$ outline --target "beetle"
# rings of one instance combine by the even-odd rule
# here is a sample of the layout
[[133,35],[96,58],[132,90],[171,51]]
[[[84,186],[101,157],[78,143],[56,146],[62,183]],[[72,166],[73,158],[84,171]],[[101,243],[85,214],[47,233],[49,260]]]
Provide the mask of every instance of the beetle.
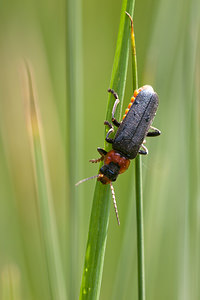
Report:
[[[106,120],[103,124],[109,127],[106,137],[106,141],[112,145],[112,149],[108,152],[102,148],[97,148],[97,150],[101,156],[100,158],[90,160],[90,162],[95,163],[102,161],[104,161],[103,166],[99,169],[99,174],[79,181],[76,185],[90,179],[95,178],[103,184],[110,184],[117,220],[120,225],[119,219],[113,186],[112,182],[117,180],[118,175],[126,171],[130,164],[130,160],[134,159],[139,154],[144,155],[148,154],[148,150],[144,145],[146,137],[151,137],[158,136],[162,133],[156,128],[151,126],[157,110],[159,101],[158,96],[154,91],[152,87],[148,85],[146,85],[135,91],[121,122],[118,122],[115,117],[115,113],[117,106],[120,101],[116,92],[112,89],[108,89],[108,92],[112,93],[115,99],[112,111],[112,124]],[[113,125],[119,128],[118,129],[113,139],[109,137],[114,130]]]

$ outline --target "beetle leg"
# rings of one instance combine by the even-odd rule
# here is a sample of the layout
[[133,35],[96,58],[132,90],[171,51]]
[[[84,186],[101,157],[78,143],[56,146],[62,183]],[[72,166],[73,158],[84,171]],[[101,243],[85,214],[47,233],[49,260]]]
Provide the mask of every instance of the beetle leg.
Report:
[[89,160],[89,162],[96,163],[102,161],[103,161],[104,158],[107,153],[108,152],[103,149],[98,147],[97,150],[101,156],[101,157],[97,159],[93,159]]
[[120,125],[120,123],[116,120],[114,116],[115,114],[116,108],[118,104],[120,101],[121,100],[117,99],[116,100],[113,107],[112,112],[112,123],[117,127],[121,126]]
[[107,121],[104,121],[104,125],[110,126],[108,127],[110,128],[109,131],[107,133],[106,137],[106,141],[109,143],[113,143],[113,139],[108,137],[114,130],[113,126],[112,125],[112,124]]
[[147,136],[151,137],[158,136],[161,134],[161,131],[158,129],[152,126],[149,127],[154,131],[149,131],[147,134]]
[[107,153],[107,151],[102,148],[98,147],[97,150],[101,156],[105,156]]
[[104,125],[107,125],[111,130],[111,127],[114,131],[114,129],[112,125],[109,121],[104,121]]
[[142,155],[147,155],[148,154],[148,150],[142,143],[141,148],[142,146],[143,150],[141,149],[137,152]]
[[116,109],[117,106],[120,101],[118,96],[116,92],[112,89],[108,89],[108,92],[112,93],[116,100],[113,106],[112,113],[112,123],[117,127],[121,126],[120,125],[120,122],[117,121],[114,116]]

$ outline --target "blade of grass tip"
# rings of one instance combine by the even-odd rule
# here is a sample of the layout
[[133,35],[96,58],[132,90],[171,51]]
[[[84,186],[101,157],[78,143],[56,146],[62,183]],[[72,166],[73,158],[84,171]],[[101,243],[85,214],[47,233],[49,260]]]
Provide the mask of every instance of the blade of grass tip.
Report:
[[[136,208],[137,230],[137,244],[138,266],[138,299],[141,300],[145,300],[145,277],[144,254],[144,240],[143,217],[143,205],[142,182],[142,175],[141,158],[138,154],[135,160],[135,177],[136,199]],[[137,65],[136,48],[134,30],[133,25],[133,21],[130,15],[127,13],[131,21],[131,33],[132,55],[132,59],[133,87],[133,91],[138,88],[138,82]]]
[[137,63],[136,50],[135,37],[133,24],[133,20],[131,16],[127,11],[126,13],[129,18],[130,18],[131,24],[131,38],[132,54],[132,74],[133,90],[138,89],[138,80]]
[[[90,221],[84,267],[80,295],[80,299],[99,299],[100,290],[102,275],[106,243],[108,224],[109,220],[110,200],[111,193],[109,185],[103,185],[97,181],[94,194],[93,203]],[[129,36],[129,26],[128,21],[125,17],[125,10],[133,14],[134,0],[123,0],[122,5],[121,15],[118,36],[116,49],[112,73],[110,87],[114,89],[118,94],[121,100],[122,100],[124,93],[128,62]],[[112,108],[115,100],[112,94],[109,94],[106,118],[108,121],[111,120]],[[109,146],[105,144],[105,149],[108,150]],[[119,116],[119,108],[116,115]]]
[[33,163],[37,192],[37,208],[38,206],[41,235],[44,248],[48,274],[51,299],[58,300],[63,300],[67,299],[65,284],[61,261],[57,232],[56,223],[48,179],[48,175],[45,161],[46,157],[44,153],[44,148],[43,144],[41,122],[40,122],[38,106],[34,94],[31,72],[28,64],[26,62],[26,71],[28,82],[29,93],[27,117],[28,123],[28,127],[30,135],[31,147],[33,158]]

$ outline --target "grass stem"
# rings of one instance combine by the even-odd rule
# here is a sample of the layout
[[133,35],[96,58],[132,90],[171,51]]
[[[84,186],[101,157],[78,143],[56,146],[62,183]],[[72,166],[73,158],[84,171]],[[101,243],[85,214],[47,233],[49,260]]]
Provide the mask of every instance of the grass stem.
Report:
[[[109,221],[110,201],[111,192],[110,190],[110,186],[103,185],[97,181],[95,190],[89,228],[88,238],[82,282],[80,294],[80,299],[99,299],[105,251],[108,226]],[[134,5],[134,0],[123,0],[122,5],[120,22],[118,36],[111,80],[109,88],[114,89],[118,94],[121,100],[123,99],[128,63],[129,41],[129,28],[128,19],[126,18],[125,11],[127,11],[132,14]],[[115,99],[112,94],[109,94],[106,120],[111,121],[113,104]],[[117,109],[116,115],[119,116],[121,110]],[[105,149],[109,150],[109,145],[105,145]]]
[[[136,209],[137,231],[137,244],[138,266],[138,299],[141,300],[145,300],[145,275],[144,252],[144,240],[143,217],[143,205],[142,182],[142,175],[141,158],[138,154],[135,160],[135,176],[136,198]],[[133,90],[138,89],[138,80],[137,63],[136,50],[135,37],[133,25],[133,21],[130,15],[127,13],[131,21],[131,33],[132,55],[132,64]]]

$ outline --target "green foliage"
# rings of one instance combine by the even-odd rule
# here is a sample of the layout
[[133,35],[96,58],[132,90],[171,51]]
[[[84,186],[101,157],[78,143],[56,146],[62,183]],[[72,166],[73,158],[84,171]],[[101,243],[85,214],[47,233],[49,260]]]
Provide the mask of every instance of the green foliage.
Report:
[[[107,90],[110,86],[110,77],[117,38],[121,6],[121,1],[82,1],[81,6],[75,7],[73,14],[74,23],[82,28],[82,37],[77,37],[80,47],[82,65],[76,64],[76,70],[84,75],[77,80],[76,93],[76,106],[69,96],[69,85],[66,92],[66,59],[66,3],[62,1],[31,1],[26,2],[9,0],[2,3],[0,14],[0,64],[0,250],[0,299],[12,299],[14,293],[16,299],[38,300],[50,299],[49,281],[37,206],[37,198],[29,136],[26,124],[24,101],[27,93],[27,86],[24,82],[24,57],[29,60],[34,71],[35,91],[41,118],[48,170],[49,184],[51,188],[60,255],[69,299],[77,299],[80,289],[91,209],[94,181],[88,182],[76,190],[72,191],[74,183],[81,179],[98,173],[98,167],[90,164],[88,160],[98,155],[96,148],[104,144],[104,129],[105,111],[107,103]],[[199,36],[200,20],[200,2],[196,0],[179,1],[136,1],[134,16],[134,26],[136,38],[139,85],[151,84],[159,95],[160,103],[154,123],[163,133],[159,138],[147,139],[148,156],[142,159],[143,180],[146,287],[147,298],[156,300],[199,299],[200,295],[199,282],[200,219],[199,210],[200,188],[199,133],[199,98],[200,40]],[[130,166],[126,173],[120,176],[114,187],[120,216],[121,226],[117,226],[115,215],[111,206],[103,271],[100,299],[137,299],[136,229],[135,202],[132,198],[134,177]],[[132,78],[130,61],[125,92],[124,108],[128,104],[132,93]],[[108,199],[103,216],[101,226],[106,227],[111,200]],[[76,130],[76,138],[68,142],[68,132]],[[76,150],[73,157],[69,156],[71,146]],[[78,116],[75,130],[73,115]],[[113,81],[112,85],[116,90],[118,83]],[[127,32],[131,29],[127,20]],[[66,138],[66,119],[68,125]],[[122,99],[123,89],[119,93]],[[121,69],[118,73],[120,80]]]

